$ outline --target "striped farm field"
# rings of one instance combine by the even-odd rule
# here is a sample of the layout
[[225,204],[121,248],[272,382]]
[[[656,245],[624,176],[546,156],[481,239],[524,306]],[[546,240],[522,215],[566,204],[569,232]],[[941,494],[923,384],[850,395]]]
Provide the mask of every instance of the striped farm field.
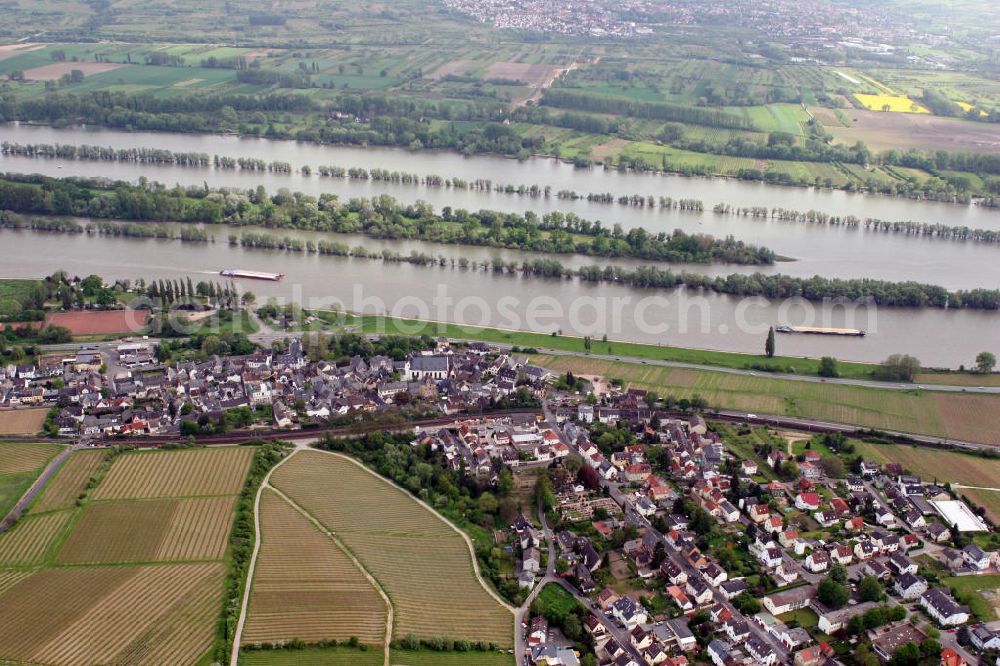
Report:
[[42,512],[73,507],[78,497],[86,490],[86,486],[90,479],[96,475],[107,455],[105,451],[99,450],[82,450],[73,452],[46,486],[41,496],[32,507],[33,512]]
[[133,567],[73,567],[42,570],[17,583],[0,596],[0,660],[24,661],[79,666],[97,663],[114,664],[189,664],[198,661],[211,647],[222,594],[225,566],[219,563]]
[[31,570],[5,569],[0,569],[0,595],[32,574]]
[[362,650],[339,646],[335,648],[308,648],[300,650],[287,649],[275,650],[253,650],[241,652],[239,662],[240,666],[384,666],[384,651],[374,649]]
[[385,640],[387,609],[383,599],[345,552],[328,536],[274,491],[264,491],[260,505],[262,543],[255,569],[243,642],[244,646],[264,642],[279,643],[295,638],[308,642],[330,639],[345,640],[355,636],[363,643],[381,647]]
[[62,447],[56,444],[37,442],[0,442],[0,474],[6,474],[28,472],[39,469],[43,466],[60,451]]
[[0,566],[41,564],[47,553],[73,515],[69,510],[22,518],[12,529],[0,535]]
[[97,502],[86,504],[82,516],[60,550],[55,562],[63,564],[206,560],[219,560],[225,555],[228,536],[234,516],[235,499],[230,497],[211,497],[184,499],[162,499],[139,501]]
[[476,573],[468,542],[447,522],[407,493],[345,456],[315,451],[299,451],[273,473],[271,483],[313,516],[339,539],[374,577],[389,596],[394,612],[394,637],[410,634],[425,638],[442,636],[473,641],[489,641],[507,647],[513,642],[513,617],[511,611],[490,593]]
[[94,494],[95,500],[193,496],[235,495],[240,492],[253,452],[252,447],[223,447],[223,448],[138,452],[123,454],[116,459]]

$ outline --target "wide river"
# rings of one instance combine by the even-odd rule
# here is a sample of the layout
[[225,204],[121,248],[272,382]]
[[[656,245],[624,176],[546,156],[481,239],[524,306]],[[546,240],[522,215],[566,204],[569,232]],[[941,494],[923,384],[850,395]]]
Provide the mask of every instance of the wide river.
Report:
[[[912,353],[931,366],[969,365],[980,350],[1000,351],[996,333],[1000,313],[875,308],[846,312],[842,307],[773,303],[678,292],[637,290],[616,285],[533,279],[449,267],[437,268],[229,247],[225,237],[240,230],[218,227],[215,244],[182,244],[177,242],[0,231],[0,276],[37,276],[62,268],[74,273],[99,273],[110,278],[195,277],[229,267],[286,273],[283,283],[246,283],[258,296],[295,297],[320,305],[335,300],[351,310],[382,311],[451,321],[600,336],[637,341],[758,353],[768,325],[781,323],[854,326],[868,331],[866,338],[839,339],[796,335],[779,337],[779,353],[874,361],[896,352]],[[1000,246],[911,237],[813,225],[715,215],[710,209],[718,201],[738,206],[762,206],[1000,229],[1000,212],[977,207],[922,202],[833,191],[779,187],[728,180],[583,170],[547,158],[519,162],[502,158],[380,148],[351,148],[228,136],[122,132],[104,129],[0,125],[0,141],[157,148],[289,162],[293,167],[326,165],[386,169],[467,179],[488,178],[500,183],[549,185],[555,190],[700,198],[708,210],[703,213],[635,209],[625,206],[330,178],[153,165],[0,157],[0,171],[49,174],[54,176],[97,175],[133,181],[142,176],[168,184],[250,188],[263,183],[270,192],[282,187],[314,194],[334,192],[343,198],[387,193],[406,203],[422,198],[436,207],[544,212],[556,209],[627,228],[641,226],[653,231],[680,229],[735,237],[768,247],[796,261],[758,268],[719,265],[682,267],[716,275],[757,270],[805,276],[856,277],[923,281],[957,289],[1000,286]],[[323,238],[405,253],[415,250],[452,259],[487,260],[497,256],[512,261],[537,256],[518,252],[293,232],[299,238]],[[569,267],[596,262],[563,256],[558,258]]]

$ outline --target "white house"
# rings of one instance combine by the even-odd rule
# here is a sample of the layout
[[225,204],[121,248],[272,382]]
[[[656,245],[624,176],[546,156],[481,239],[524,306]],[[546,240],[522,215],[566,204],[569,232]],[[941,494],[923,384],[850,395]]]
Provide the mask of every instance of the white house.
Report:
[[612,604],[611,611],[613,616],[630,631],[638,625],[647,623],[647,615],[644,609],[629,597],[622,597]]
[[894,591],[901,597],[908,600],[920,598],[926,592],[928,588],[927,582],[921,577],[908,573],[904,573],[897,578],[894,583]]
[[969,607],[957,604],[948,592],[941,588],[934,588],[925,593],[921,598],[921,604],[930,616],[942,625],[951,626],[965,624],[969,619]]

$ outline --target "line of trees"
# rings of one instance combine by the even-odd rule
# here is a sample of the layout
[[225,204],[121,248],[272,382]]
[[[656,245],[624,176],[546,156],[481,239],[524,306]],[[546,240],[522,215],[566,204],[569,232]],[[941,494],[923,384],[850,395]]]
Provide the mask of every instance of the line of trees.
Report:
[[6,174],[0,181],[0,201],[6,210],[26,214],[82,216],[143,221],[179,221],[308,229],[364,234],[379,238],[407,238],[447,244],[464,244],[561,254],[640,258],[658,262],[772,264],[777,256],[769,249],[746,244],[731,237],[723,239],[680,231],[653,233],[638,227],[625,232],[618,224],[611,228],[575,215],[552,212],[539,217],[531,211],[521,214],[483,210],[472,212],[445,207],[439,215],[426,202],[404,205],[387,195],[341,203],[334,195],[315,197],[282,189],[270,197],[262,186],[250,191],[216,190],[195,187],[167,189],[155,183],[130,184],[99,179],[64,179]]
[[770,219],[828,226],[841,226],[849,228],[860,228],[881,233],[889,233],[936,238],[947,240],[970,241],[994,244],[1000,242],[1000,230],[985,229],[912,221],[891,221],[871,217],[861,218],[853,215],[839,216],[813,210],[803,211],[781,208],[755,207],[739,207],[719,202],[713,208],[713,212],[720,215],[729,215],[761,219]]
[[349,248],[346,244],[326,241],[316,242],[258,232],[245,232],[240,236],[231,235],[228,243],[250,249],[282,250],[299,253],[314,253],[431,267],[445,267],[547,278],[576,278],[590,282],[612,282],[645,289],[686,289],[736,296],[757,296],[769,299],[801,298],[811,301],[839,300],[851,302],[866,302],[881,306],[955,308],[1000,310],[1000,290],[980,289],[950,292],[943,287],[915,282],[894,282],[871,279],[834,279],[818,276],[803,278],[779,274],[767,275],[761,273],[714,276],[684,271],[679,273],[653,266],[642,266],[632,269],[612,265],[602,266],[593,265],[571,270],[555,259],[524,260],[520,263],[497,260],[478,262],[461,257],[456,259],[416,252],[405,255],[387,250],[375,252],[360,246]]
[[606,113],[634,117],[678,122],[739,130],[755,130],[754,125],[748,118],[712,109],[680,106],[656,102],[647,102],[622,98],[618,98],[563,88],[549,88],[540,101],[543,105],[574,110],[598,113]]

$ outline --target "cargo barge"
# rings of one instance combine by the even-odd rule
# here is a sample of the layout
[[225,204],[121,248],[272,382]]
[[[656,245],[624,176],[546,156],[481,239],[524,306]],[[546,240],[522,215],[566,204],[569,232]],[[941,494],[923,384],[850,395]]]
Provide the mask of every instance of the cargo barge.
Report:
[[841,336],[856,337],[863,337],[867,334],[864,330],[852,328],[838,328],[822,327],[800,326],[777,326],[774,331],[781,333],[794,333]]
[[260,272],[231,269],[223,269],[219,274],[224,277],[252,279],[272,281],[280,281],[285,277],[284,274],[279,274]]

